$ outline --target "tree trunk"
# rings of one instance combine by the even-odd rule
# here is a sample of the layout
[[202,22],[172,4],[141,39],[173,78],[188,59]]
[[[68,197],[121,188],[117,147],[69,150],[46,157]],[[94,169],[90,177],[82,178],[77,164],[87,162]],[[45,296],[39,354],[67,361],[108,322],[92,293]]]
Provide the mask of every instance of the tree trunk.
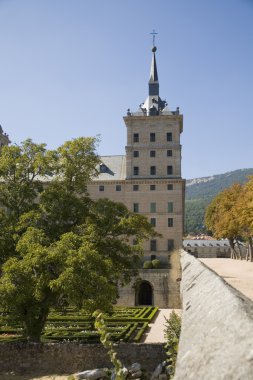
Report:
[[249,244],[248,248],[249,252],[249,261],[252,262],[253,260],[253,253],[252,255],[253,251],[252,246],[253,246],[252,241],[252,237],[249,237]]
[[234,247],[235,245],[234,243],[234,239],[230,239],[232,238],[228,239],[229,241],[231,255],[231,259],[237,259],[237,255]]
[[49,312],[49,308],[46,306],[40,305],[42,306],[37,307],[32,306],[31,309],[28,309],[25,316],[24,321],[24,335],[30,343],[31,342],[40,342],[41,335],[46,323],[47,317]]
[[240,245],[238,240],[236,240],[237,246],[238,247],[239,259],[242,260],[242,254]]

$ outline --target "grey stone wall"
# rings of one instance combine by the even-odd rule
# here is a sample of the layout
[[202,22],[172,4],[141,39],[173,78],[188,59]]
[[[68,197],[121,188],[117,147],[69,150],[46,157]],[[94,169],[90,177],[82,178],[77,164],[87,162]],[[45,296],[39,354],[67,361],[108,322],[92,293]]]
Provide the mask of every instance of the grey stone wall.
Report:
[[182,329],[181,333],[176,371],[174,380],[240,380],[253,380],[253,302],[234,289],[198,260],[182,250],[182,277],[181,290],[183,302]]
[[[30,374],[39,373],[43,375],[52,374],[69,374],[90,369],[105,367],[112,367],[107,354],[102,345],[96,344],[84,345],[76,343],[48,344],[30,344],[18,343],[8,344],[0,343],[0,372],[6,372],[13,371],[19,374]],[[121,360],[127,366],[135,362],[139,362],[147,371],[153,371],[157,365],[164,359],[164,355],[163,344],[134,344],[123,343],[114,346]]]

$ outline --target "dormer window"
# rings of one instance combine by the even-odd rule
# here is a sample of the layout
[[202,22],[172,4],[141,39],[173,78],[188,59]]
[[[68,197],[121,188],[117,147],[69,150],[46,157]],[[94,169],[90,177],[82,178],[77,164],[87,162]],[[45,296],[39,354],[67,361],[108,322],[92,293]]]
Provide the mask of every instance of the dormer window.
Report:
[[100,166],[100,173],[106,173],[108,168],[107,167],[106,165],[102,163]]

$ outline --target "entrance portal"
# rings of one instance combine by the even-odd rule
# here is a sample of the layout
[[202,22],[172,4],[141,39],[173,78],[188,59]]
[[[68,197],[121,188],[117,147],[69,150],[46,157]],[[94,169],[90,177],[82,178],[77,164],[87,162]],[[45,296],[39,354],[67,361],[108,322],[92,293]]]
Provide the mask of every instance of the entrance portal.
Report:
[[136,305],[153,305],[153,290],[151,284],[147,281],[142,281],[137,291],[136,298]]

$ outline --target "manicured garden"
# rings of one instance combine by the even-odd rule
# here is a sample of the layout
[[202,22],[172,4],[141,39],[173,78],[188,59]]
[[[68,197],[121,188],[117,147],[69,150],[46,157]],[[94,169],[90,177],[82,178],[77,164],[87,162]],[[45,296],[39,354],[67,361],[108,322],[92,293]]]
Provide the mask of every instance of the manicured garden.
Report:
[[[48,317],[46,325],[41,338],[41,342],[57,342],[70,341],[82,343],[100,343],[99,335],[94,326],[94,320],[91,315],[83,311],[78,311],[72,308],[68,308],[63,311],[52,310]],[[105,322],[112,341],[116,342],[120,341],[129,342],[139,342],[148,328],[148,324],[152,321],[158,309],[157,307],[147,306],[142,307],[115,307],[112,313],[106,315]],[[22,341],[22,327],[14,322],[10,316],[2,312],[0,315],[0,342],[5,342]]]

